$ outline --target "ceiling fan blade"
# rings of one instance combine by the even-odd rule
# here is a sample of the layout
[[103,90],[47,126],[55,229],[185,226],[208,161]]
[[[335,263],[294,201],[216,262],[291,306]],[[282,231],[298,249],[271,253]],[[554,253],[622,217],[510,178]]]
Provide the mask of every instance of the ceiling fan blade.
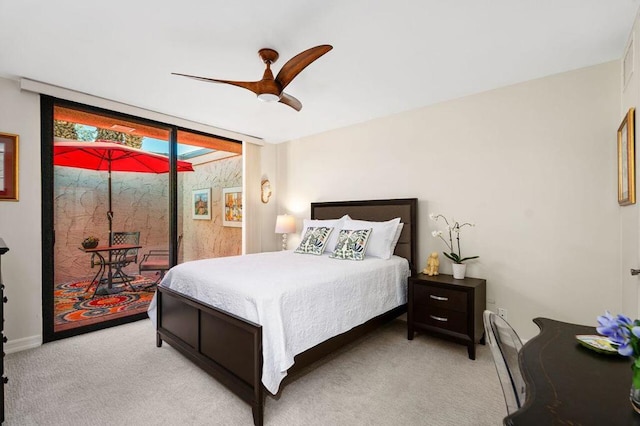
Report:
[[300,101],[296,98],[283,92],[280,97],[279,102],[289,106],[296,110],[296,111],[300,111],[302,109],[302,105]]
[[305,68],[317,59],[332,49],[332,45],[320,45],[304,51],[295,56],[286,63],[279,72],[276,78],[276,80],[279,84],[282,90]]
[[208,82],[221,83],[228,84],[247,89],[253,92],[253,93],[258,94],[261,92],[260,87],[260,82],[248,82],[236,81],[222,80],[209,78],[190,75],[178,73],[171,73],[174,75],[182,76],[202,81]]

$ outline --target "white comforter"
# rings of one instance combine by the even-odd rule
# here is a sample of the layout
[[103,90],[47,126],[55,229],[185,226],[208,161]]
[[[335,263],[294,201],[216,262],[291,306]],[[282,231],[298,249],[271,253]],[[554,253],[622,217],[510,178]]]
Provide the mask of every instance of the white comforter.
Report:
[[[295,254],[292,250],[185,262],[171,269],[162,281],[162,285],[261,325],[263,329],[263,384],[271,393],[276,394],[283,379],[294,362],[294,356],[334,336],[347,331],[386,311],[405,303],[409,268],[407,260],[396,256],[388,260],[373,258],[357,261],[330,259],[327,254],[322,256]],[[150,318],[156,320],[156,301],[154,296],[148,311]]]

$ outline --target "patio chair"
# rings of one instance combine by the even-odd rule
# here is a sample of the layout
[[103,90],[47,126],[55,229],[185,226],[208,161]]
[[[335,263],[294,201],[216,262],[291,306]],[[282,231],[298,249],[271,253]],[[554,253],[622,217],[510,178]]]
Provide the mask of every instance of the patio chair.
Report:
[[[139,272],[141,276],[143,271],[151,272],[155,272],[158,277],[154,283],[155,284],[159,283],[170,268],[169,250],[163,249],[152,249],[146,254],[144,254],[139,264]],[[178,239],[177,250],[180,250],[182,235],[179,235]]]
[[[139,231],[135,232],[112,232],[112,245],[128,244],[133,245],[138,245],[140,240],[140,232]],[[138,249],[131,249],[127,251],[126,255],[123,260],[127,263],[121,267],[126,266],[131,263],[138,263]]]
[[[105,266],[110,266],[115,269],[113,276],[114,278],[118,278],[133,290],[134,292],[135,290],[131,284],[135,277],[125,273],[123,269],[130,264],[138,262],[138,249],[119,250],[113,251],[110,260],[105,262]],[[130,245],[139,245],[140,235],[140,231],[130,232],[112,232],[112,246],[125,244]]]

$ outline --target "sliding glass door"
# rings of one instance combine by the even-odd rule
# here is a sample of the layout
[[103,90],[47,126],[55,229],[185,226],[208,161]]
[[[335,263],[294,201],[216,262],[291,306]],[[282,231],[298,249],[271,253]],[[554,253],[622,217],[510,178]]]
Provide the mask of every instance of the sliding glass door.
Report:
[[[241,253],[241,208],[242,164],[240,143],[155,122],[43,96],[42,101],[43,238],[43,325],[45,342],[144,318],[156,286],[171,265],[182,261]],[[231,216],[223,217],[223,196],[230,200]]]
[[178,174],[178,226],[182,240],[179,262],[199,259],[237,255],[242,253],[242,145],[222,138],[181,129],[177,133],[178,147],[178,159],[192,163],[194,169],[193,173]]

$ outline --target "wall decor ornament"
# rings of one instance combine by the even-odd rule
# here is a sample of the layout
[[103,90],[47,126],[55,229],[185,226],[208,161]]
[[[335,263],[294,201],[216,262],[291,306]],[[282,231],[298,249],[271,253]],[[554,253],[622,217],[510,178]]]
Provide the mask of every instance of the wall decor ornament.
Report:
[[264,178],[261,182],[261,199],[262,203],[268,203],[270,198],[272,194],[272,191],[270,182],[268,179]]
[[204,189],[196,189],[192,191],[192,218],[200,220],[211,220],[211,188],[206,188]]
[[242,227],[242,218],[243,214],[242,203],[242,187],[233,187],[231,188],[224,188],[222,201],[223,209],[223,226],[234,227]]
[[439,275],[439,271],[438,270],[440,262],[439,263],[438,253],[436,252],[432,252],[429,256],[427,260],[427,264],[425,268],[423,269],[422,273],[427,275],[430,276]]
[[18,146],[19,136],[14,134],[0,133],[0,201],[18,201],[18,169],[19,165]]
[[624,118],[618,129],[617,136],[618,162],[618,202],[621,206],[635,204],[636,200],[635,187],[635,127],[635,108],[630,108]]

